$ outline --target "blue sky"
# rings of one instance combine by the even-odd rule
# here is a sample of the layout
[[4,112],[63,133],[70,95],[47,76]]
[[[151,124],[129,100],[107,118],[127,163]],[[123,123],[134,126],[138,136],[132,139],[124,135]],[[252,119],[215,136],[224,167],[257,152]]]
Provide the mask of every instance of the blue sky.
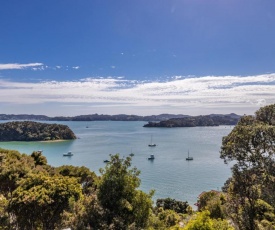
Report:
[[194,115],[216,113],[224,113],[253,114],[260,106],[275,103],[275,1],[271,0],[128,0],[49,0],[45,1],[35,0],[10,0],[1,2],[0,13],[0,97],[1,113],[28,114],[43,114],[51,116],[70,116],[95,113],[114,114],[122,113],[144,115],[167,113],[174,113]]

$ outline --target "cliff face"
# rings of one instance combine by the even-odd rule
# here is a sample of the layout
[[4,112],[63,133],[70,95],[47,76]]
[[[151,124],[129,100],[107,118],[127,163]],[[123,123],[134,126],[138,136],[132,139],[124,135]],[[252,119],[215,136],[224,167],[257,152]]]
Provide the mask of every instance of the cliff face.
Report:
[[61,140],[67,140],[76,139],[76,137],[72,130],[68,126],[64,125],[56,124],[50,124],[28,121],[23,121],[21,122],[18,121],[14,122],[0,123],[0,141],[38,141]]

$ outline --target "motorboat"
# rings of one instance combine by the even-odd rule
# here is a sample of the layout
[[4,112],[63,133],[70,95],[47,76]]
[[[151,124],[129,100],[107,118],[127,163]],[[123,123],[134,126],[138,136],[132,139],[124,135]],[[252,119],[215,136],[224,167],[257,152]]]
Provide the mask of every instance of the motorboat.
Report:
[[66,153],[63,153],[63,156],[73,156],[73,153],[70,151]]

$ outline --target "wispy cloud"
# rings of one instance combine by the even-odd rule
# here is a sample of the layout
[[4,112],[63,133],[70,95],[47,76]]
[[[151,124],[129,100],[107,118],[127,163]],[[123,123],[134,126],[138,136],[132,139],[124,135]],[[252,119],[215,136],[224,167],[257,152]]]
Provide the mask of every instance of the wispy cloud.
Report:
[[66,66],[64,67],[60,65],[55,65],[57,66],[52,67],[45,65],[42,63],[32,63],[24,64],[14,63],[10,63],[2,64],[0,62],[0,70],[15,70],[30,69],[34,71],[36,71],[40,70],[40,71],[48,69],[57,70],[66,69],[67,71],[70,67],[71,68],[75,70],[81,69],[80,68],[80,66],[71,66],[73,67]]
[[0,62],[0,70],[4,70],[19,69],[24,69],[28,68],[37,67],[35,68],[43,66],[43,63],[36,63],[20,64],[16,63],[2,64]]
[[128,110],[130,114],[135,109],[142,107],[152,111],[156,109],[163,112],[176,111],[179,113],[192,114],[193,109],[204,111],[212,109],[212,112],[226,108],[232,112],[240,111],[242,113],[248,113],[245,111],[253,111],[260,106],[267,104],[275,103],[275,74],[264,74],[266,75],[248,76],[210,76],[194,77],[174,76],[165,81],[141,81],[110,77],[106,78],[87,78],[76,81],[52,81],[36,83],[29,83],[15,82],[0,80],[0,103],[33,104],[38,104],[50,102],[63,103],[81,104],[85,103],[91,105],[100,105],[107,108],[116,107],[119,112]]

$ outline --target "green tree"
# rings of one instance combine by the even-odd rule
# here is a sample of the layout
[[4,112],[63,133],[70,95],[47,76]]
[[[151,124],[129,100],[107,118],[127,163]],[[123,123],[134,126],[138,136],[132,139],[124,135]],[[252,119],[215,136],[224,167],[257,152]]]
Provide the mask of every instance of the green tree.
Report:
[[215,230],[213,226],[213,222],[210,217],[210,212],[208,211],[204,211],[202,212],[198,212],[193,219],[190,220],[184,228],[184,230]]
[[168,209],[164,210],[163,208],[159,208],[158,213],[158,215],[157,215],[159,219],[160,220],[164,223],[166,227],[170,227],[176,225],[178,222],[180,218],[178,213],[172,210]]
[[98,180],[98,179],[95,173],[90,171],[87,167],[81,166],[83,167],[79,167],[70,165],[64,165],[56,168],[56,172],[63,176],[73,177],[78,179],[78,182],[82,185],[83,193],[87,195],[90,194],[94,193],[97,186]]
[[24,177],[35,168],[35,164],[33,158],[25,154],[21,154],[17,151],[11,150],[0,149],[0,192],[7,198],[17,187],[17,181],[22,178]]
[[70,202],[76,201],[81,198],[82,194],[80,185],[75,178],[72,178],[60,176],[49,176],[42,174],[30,174],[25,178],[20,180],[19,185],[12,195],[12,199],[9,205],[9,212],[14,214],[16,216],[16,220],[21,229],[54,229],[57,224],[61,221],[60,217],[64,210],[69,209]]
[[7,210],[8,205],[8,201],[4,196],[0,194],[0,228],[1,230],[8,229],[9,229],[9,218]]
[[207,210],[210,212],[210,217],[212,218],[219,219],[225,219],[226,215],[225,210],[225,205],[226,199],[224,194],[220,192],[214,190],[210,190],[212,191],[204,192],[201,194],[200,194],[198,202],[197,201],[198,207],[198,211],[202,211]]
[[167,198],[163,199],[157,199],[156,203],[156,207],[158,208],[161,207],[165,210],[168,209],[173,210],[178,213],[187,213],[187,209],[189,205],[188,206],[188,202],[178,201],[174,199],[170,198]]
[[136,189],[140,186],[140,180],[138,177],[140,172],[135,167],[131,168],[131,156],[121,160],[118,154],[114,155],[111,155],[111,159],[104,169],[100,170],[102,177],[98,187],[98,200],[104,211],[107,225],[112,227],[114,229],[127,229],[131,226],[139,229],[147,226],[152,207],[152,202],[151,197],[154,193],[148,194]]
[[210,217],[210,213],[207,209],[206,211],[200,212],[197,213],[187,224],[183,229],[186,230],[234,230],[234,229],[226,220],[216,219],[211,219]]
[[38,165],[44,166],[45,165],[47,165],[47,160],[45,156],[43,156],[41,151],[34,151],[31,155],[32,158],[34,159],[36,167]]
[[275,164],[274,160],[275,154],[275,105],[270,105],[257,110],[254,116],[243,116],[228,136],[224,137],[223,140],[221,150],[221,157],[226,163],[234,160],[234,165],[232,168],[232,177],[230,181],[228,181],[227,187],[229,202],[229,208],[232,214],[232,218],[238,225],[240,229],[252,230],[257,229],[257,219],[258,217],[257,202],[260,198],[275,208]]

